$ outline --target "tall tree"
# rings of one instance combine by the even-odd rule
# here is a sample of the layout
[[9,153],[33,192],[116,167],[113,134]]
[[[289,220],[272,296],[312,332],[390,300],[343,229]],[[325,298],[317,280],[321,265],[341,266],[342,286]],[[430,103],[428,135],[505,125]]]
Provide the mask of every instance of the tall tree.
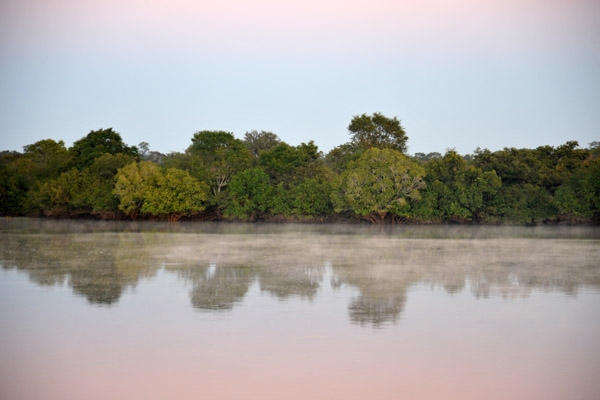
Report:
[[252,168],[234,175],[229,188],[229,201],[225,213],[230,216],[245,219],[249,219],[253,220],[257,215],[265,212],[269,206],[271,194],[273,189],[269,182],[269,177],[261,168]]
[[50,179],[56,177],[69,168],[71,160],[71,157],[62,140],[57,142],[51,139],[44,139],[29,145],[24,146],[24,153],[21,161],[26,165],[26,172],[33,180],[44,179]]
[[280,138],[272,132],[266,131],[259,131],[253,130],[245,133],[244,143],[248,149],[254,157],[258,157],[261,151],[267,151],[269,150],[281,142]]
[[423,203],[417,207],[421,217],[440,217],[447,220],[455,218],[481,221],[490,211],[491,201],[501,186],[501,181],[494,171],[485,171],[468,164],[465,159],[454,151],[450,150],[441,158],[434,158],[426,164],[426,179],[427,187],[423,194]]
[[115,187],[112,192],[121,199],[118,207],[126,214],[134,218],[139,214],[142,209],[148,192],[155,187],[161,173],[160,167],[153,163],[148,161],[144,161],[139,163],[134,162],[120,169],[117,174]]
[[207,182],[211,186],[216,203],[220,203],[220,194],[230,182],[233,175],[238,172],[242,171],[250,166],[252,157],[249,151],[241,140],[235,138],[232,133],[221,131],[200,131],[195,133],[192,139],[192,144],[188,147],[187,152],[191,157],[190,161],[192,174],[201,181]]
[[389,215],[407,216],[411,203],[420,198],[419,190],[425,186],[422,179],[424,172],[423,168],[398,151],[391,149],[381,149],[372,148],[367,151],[342,174],[336,182],[332,198],[336,213],[349,210],[360,216],[379,223],[384,222]]
[[190,176],[188,172],[173,168],[168,168],[158,175],[154,185],[147,190],[141,210],[144,213],[152,215],[166,215],[170,222],[177,222],[181,217],[199,213],[205,209],[205,202],[208,197],[208,186]]
[[124,143],[119,133],[115,131],[111,128],[92,131],[87,135],[74,143],[69,150],[73,158],[76,167],[81,169],[90,166],[95,159],[106,153],[113,154],[117,154],[121,153],[126,155],[139,156],[138,149],[134,146],[129,146]]
[[351,142],[367,149],[372,148],[389,148],[397,150],[404,153],[407,149],[406,145],[407,139],[406,133],[397,117],[389,118],[380,113],[375,113],[371,116],[364,114],[358,116],[354,116],[348,128],[352,137]]

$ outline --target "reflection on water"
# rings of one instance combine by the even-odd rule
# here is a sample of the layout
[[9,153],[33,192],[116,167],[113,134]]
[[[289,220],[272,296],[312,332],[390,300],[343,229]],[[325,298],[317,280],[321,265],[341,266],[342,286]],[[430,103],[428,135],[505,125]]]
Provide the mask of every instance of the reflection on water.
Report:
[[476,298],[499,296],[506,299],[526,297],[534,290],[555,291],[574,296],[583,285],[597,290],[600,286],[600,250],[598,228],[432,227],[415,227],[374,230],[370,227],[345,225],[180,224],[173,226],[149,223],[12,220],[0,222],[0,262],[3,268],[26,272],[33,283],[45,286],[68,284],[75,294],[85,297],[91,305],[116,305],[124,292],[135,287],[141,279],[153,279],[160,269],[176,275],[188,289],[191,304],[195,309],[210,312],[230,311],[243,302],[252,285],[282,301],[291,298],[312,301],[324,285],[356,288],[356,295],[346,301],[350,321],[359,325],[379,327],[396,322],[401,318],[410,288],[422,284],[443,288],[450,295],[469,289]]
[[590,227],[560,227],[540,228],[440,226],[380,227],[357,225],[296,225],[183,223],[175,225],[143,222],[58,221],[18,219],[0,222],[0,399],[98,400],[103,399],[361,399],[600,399],[600,345],[600,229]]

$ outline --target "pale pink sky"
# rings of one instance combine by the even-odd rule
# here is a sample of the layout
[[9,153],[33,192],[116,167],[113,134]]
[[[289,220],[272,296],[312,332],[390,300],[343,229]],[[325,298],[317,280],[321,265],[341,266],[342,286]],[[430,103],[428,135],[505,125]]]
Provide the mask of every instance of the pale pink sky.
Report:
[[598,139],[600,88],[600,3],[594,0],[390,1],[381,0],[317,1],[186,1],[4,0],[0,6],[0,116],[0,148],[17,150],[24,145],[49,136],[70,143],[95,128],[113,126],[131,145],[143,140],[159,151],[183,150],[196,129],[221,129],[233,131],[239,138],[250,129],[273,130],[292,145],[313,139],[324,151],[347,140],[346,127],[353,115],[378,111],[400,117],[408,131],[410,151],[442,151],[449,146],[468,153],[478,146],[496,149],[506,146],[529,147],[579,139],[581,146]]

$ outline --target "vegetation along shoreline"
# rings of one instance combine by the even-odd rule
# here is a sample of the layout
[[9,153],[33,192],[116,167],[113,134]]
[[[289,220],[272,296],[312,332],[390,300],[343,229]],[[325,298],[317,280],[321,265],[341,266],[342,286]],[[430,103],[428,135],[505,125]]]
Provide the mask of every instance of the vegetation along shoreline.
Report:
[[225,131],[197,131],[185,151],[166,154],[150,151],[147,143],[131,146],[124,143],[119,133],[110,128],[93,131],[67,148],[63,141],[47,139],[25,146],[23,152],[4,151],[0,153],[0,215],[64,218],[187,220],[294,222],[365,222],[383,224],[461,223],[466,224],[600,224],[600,142],[593,142],[585,149],[573,140],[557,147],[541,146],[534,149],[505,148],[498,151],[477,148],[473,154],[461,155],[455,152],[407,155],[407,135],[398,119],[375,113],[355,116],[348,126],[350,141],[323,154],[313,142],[292,146],[282,141],[273,132],[249,131],[242,141]]

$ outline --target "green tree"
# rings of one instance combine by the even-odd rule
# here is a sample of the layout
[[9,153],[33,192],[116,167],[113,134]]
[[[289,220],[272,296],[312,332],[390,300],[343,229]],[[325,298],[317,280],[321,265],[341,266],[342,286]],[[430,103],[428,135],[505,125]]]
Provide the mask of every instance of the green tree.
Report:
[[221,206],[223,201],[221,193],[226,187],[235,173],[240,172],[249,167],[252,161],[252,157],[249,151],[241,140],[235,139],[232,133],[221,131],[200,131],[195,133],[192,139],[192,143],[186,151],[190,156],[189,162],[191,174],[201,181],[207,182],[212,188],[214,201],[217,206]]
[[[315,179],[321,183],[329,178],[328,170],[323,165],[322,154],[312,140],[309,143],[302,143],[298,146],[291,146],[285,143],[281,143],[269,150],[260,153],[259,164],[269,176],[274,189],[271,199],[270,210],[273,214],[285,216],[295,215],[302,216],[312,213],[303,199],[309,194],[299,192],[299,188],[308,179]],[[311,189],[317,190],[317,185],[312,185]],[[319,188],[324,189],[325,185]]]
[[600,221],[600,158],[591,158],[583,163],[578,170],[573,173],[557,190],[554,197],[554,203],[558,209],[559,213],[564,216],[579,218],[592,218],[596,221]]
[[113,154],[117,154],[121,153],[127,155],[138,157],[139,155],[136,146],[127,146],[123,141],[119,133],[115,132],[112,128],[90,131],[89,134],[75,142],[69,150],[73,158],[76,167],[82,169],[90,166],[95,159],[106,153]]
[[293,199],[292,206],[292,213],[297,216],[301,216],[313,217],[327,215],[333,213],[333,206],[331,201],[332,183],[328,179],[308,178],[292,188],[291,194]]
[[22,163],[21,168],[22,172],[29,176],[31,181],[55,178],[70,167],[71,157],[65,146],[63,141],[55,141],[51,139],[44,139],[29,145],[24,146],[24,152],[21,161]]
[[134,162],[118,170],[116,177],[116,183],[113,192],[119,199],[119,209],[134,219],[141,211],[148,192],[157,185],[157,181],[161,173],[160,167],[153,163],[148,161],[144,161],[138,163]]
[[453,150],[449,150],[442,158],[434,158],[426,164],[426,174],[425,179],[427,187],[423,194],[422,203],[416,206],[417,214],[422,217],[437,217],[445,219],[451,219],[455,218],[472,220],[478,222],[483,220],[491,210],[491,201],[501,186],[501,181],[494,171],[485,171],[468,164],[465,159]]
[[10,152],[4,151],[0,153],[0,215],[18,215],[24,213],[23,204],[29,187],[27,177],[18,169],[19,159],[23,156],[16,152]]
[[552,195],[542,187],[536,186],[529,183],[504,186],[503,185],[494,198],[493,203],[497,215],[501,221],[522,224],[534,224],[541,221],[547,220],[556,215],[556,210],[552,200]]
[[420,197],[419,190],[425,186],[422,178],[424,174],[423,168],[398,151],[391,149],[382,149],[372,148],[367,151],[342,174],[336,182],[332,196],[333,204],[337,213],[348,210],[373,222],[384,222],[389,215],[407,216],[411,203]]
[[333,171],[340,174],[348,167],[349,163],[358,159],[364,150],[364,149],[353,143],[346,143],[333,148],[325,157],[325,165]]
[[208,197],[209,189],[207,185],[198,181],[192,177],[185,171],[172,168],[168,168],[164,172],[157,175],[154,185],[147,189],[144,195],[144,200],[140,212],[152,215],[166,215],[170,222],[176,222],[182,217],[202,212],[206,208],[205,203]]
[[87,186],[84,177],[80,171],[75,168],[63,173],[57,178],[41,182],[39,187],[31,201],[30,207],[34,207],[40,210],[47,216],[70,216],[82,210],[85,206],[84,192]]
[[114,154],[106,153],[95,159],[93,163],[89,168],[82,171],[82,176],[85,181],[85,187],[84,200],[85,206],[95,212],[101,212],[114,211],[118,210],[119,199],[113,192],[116,182],[116,177],[118,170],[135,161],[136,157],[124,154]]
[[273,184],[283,183],[287,185],[298,182],[309,176],[314,176],[322,166],[321,153],[312,140],[308,143],[302,143],[298,146],[291,146],[285,143],[280,143],[268,151],[265,151],[260,154],[259,164],[269,176]]
[[272,132],[266,131],[259,131],[253,130],[245,133],[244,142],[245,145],[254,157],[258,157],[261,151],[268,151],[281,142],[280,138]]
[[406,145],[407,139],[406,133],[397,117],[389,118],[379,113],[375,113],[371,116],[364,114],[358,116],[354,116],[348,128],[352,138],[352,143],[367,149],[372,148],[389,148],[397,150],[404,153],[407,149]]
[[271,194],[273,189],[269,182],[269,177],[261,168],[253,168],[236,174],[232,179],[229,189],[229,203],[225,210],[226,215],[244,219],[255,219],[257,215],[265,212],[269,206]]
[[418,152],[414,154],[414,158],[419,161],[424,162],[429,161],[433,159],[437,159],[442,158],[442,155],[438,152],[431,152],[426,154],[421,152]]

